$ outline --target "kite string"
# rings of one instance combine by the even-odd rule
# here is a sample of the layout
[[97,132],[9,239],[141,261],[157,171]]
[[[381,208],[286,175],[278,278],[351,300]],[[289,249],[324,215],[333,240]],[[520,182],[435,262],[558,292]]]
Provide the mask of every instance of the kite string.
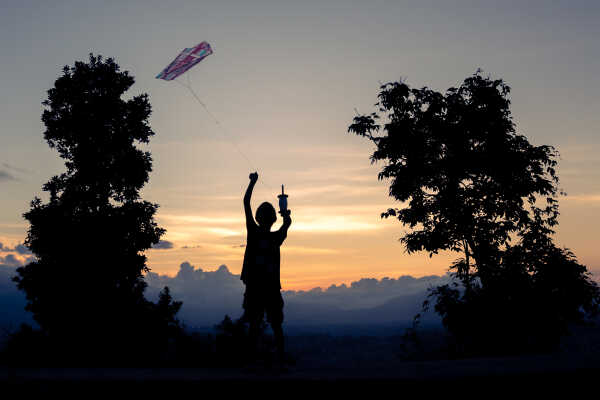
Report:
[[[199,97],[192,87],[189,78],[189,74],[185,74],[187,75],[188,84],[186,85],[182,83],[176,79],[174,81],[183,87],[189,90],[189,91],[199,104],[204,108],[207,113],[214,121],[216,125],[220,127],[221,131],[224,135],[237,151],[246,161],[250,167],[254,171],[258,170],[247,156],[243,153],[239,147],[231,137],[224,127],[214,114],[212,114],[206,105]],[[273,190],[273,188],[262,178],[261,181],[268,189]]]

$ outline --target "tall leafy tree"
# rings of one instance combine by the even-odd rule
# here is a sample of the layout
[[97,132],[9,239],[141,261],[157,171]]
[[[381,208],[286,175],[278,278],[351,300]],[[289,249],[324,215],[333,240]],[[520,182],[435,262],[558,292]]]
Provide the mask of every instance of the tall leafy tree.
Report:
[[558,152],[551,146],[535,146],[517,131],[510,112],[509,87],[502,80],[485,77],[479,71],[466,79],[458,88],[452,87],[443,94],[427,88],[410,88],[405,82],[393,82],[380,86],[378,112],[355,117],[348,131],[371,140],[376,145],[370,161],[384,164],[378,176],[380,180],[390,180],[389,194],[402,204],[382,213],[382,217],[394,217],[411,229],[400,239],[408,252],[425,251],[432,255],[444,250],[459,252],[462,256],[450,268],[462,282],[465,289],[463,293],[449,287],[438,288],[431,293],[439,298],[435,308],[444,318],[444,323],[455,333],[466,327],[469,317],[473,321],[475,311],[464,311],[475,303],[486,304],[478,312],[492,313],[494,308],[512,310],[504,323],[520,314],[532,298],[541,299],[552,293],[562,293],[562,310],[555,320],[570,321],[583,318],[585,311],[597,310],[599,296],[597,286],[590,279],[584,266],[578,264],[573,254],[554,245],[551,237],[558,222],[559,179],[556,170]]
[[161,315],[170,310],[174,316],[180,305],[171,308],[161,303],[160,307],[146,300],[143,294],[146,285],[142,274],[147,271],[145,251],[158,242],[165,231],[156,224],[154,217],[158,205],[140,199],[140,191],[149,178],[153,162],[150,153],[139,148],[135,144],[146,144],[154,133],[148,123],[151,107],[146,93],[126,99],[122,97],[135,81],[127,71],[122,71],[113,59],[90,54],[89,62],[77,62],[71,67],[66,65],[43,104],[42,120],[46,127],[44,138],[65,162],[66,171],[50,179],[42,188],[48,195],[47,202],[36,197],[24,216],[30,223],[26,243],[37,259],[19,269],[15,281],[26,294],[27,307],[45,333],[52,337],[72,341],[81,338],[96,337],[113,347],[119,343],[129,346],[134,341],[140,342],[149,332],[142,333],[146,327],[155,326],[161,318],[172,324],[170,317]]

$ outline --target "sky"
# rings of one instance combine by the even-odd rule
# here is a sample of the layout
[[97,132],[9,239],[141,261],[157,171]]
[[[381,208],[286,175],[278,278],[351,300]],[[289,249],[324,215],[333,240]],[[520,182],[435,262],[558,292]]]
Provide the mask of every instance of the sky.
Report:
[[[148,266],[156,273],[174,276],[184,260],[209,272],[225,263],[233,274],[240,273],[245,239],[242,199],[250,172],[257,169],[260,175],[253,199],[254,208],[264,201],[276,203],[280,185],[285,184],[293,222],[282,250],[281,278],[284,289],[302,289],[350,282],[365,278],[443,275],[454,255],[406,254],[398,239],[406,231],[398,221],[380,219],[380,211],[399,205],[387,195],[387,183],[376,180],[380,165],[370,165],[371,143],[346,132],[355,114],[373,112],[380,83],[403,79],[410,85],[443,91],[460,83],[479,68],[511,86],[512,113],[519,133],[526,135],[534,145],[553,144],[560,151],[559,177],[567,196],[560,199],[561,215],[556,237],[557,244],[570,248],[591,271],[600,276],[600,138],[600,77],[600,3],[593,1],[309,1],[86,1],[1,1],[0,5],[0,59],[3,72],[0,76],[0,243],[5,244],[0,257],[24,261],[28,255],[13,251],[24,240],[28,225],[22,217],[34,196],[43,196],[41,185],[65,168],[59,156],[43,141],[42,102],[64,65],[87,59],[89,52],[113,58],[137,79],[127,96],[148,92],[153,109],[150,123],[156,134],[147,147],[154,159],[150,181],[142,191],[143,198],[161,205],[155,219],[166,231],[167,248],[148,250]],[[190,84],[220,123],[216,123],[183,87],[154,78],[181,50],[207,40],[215,52],[189,72]]]

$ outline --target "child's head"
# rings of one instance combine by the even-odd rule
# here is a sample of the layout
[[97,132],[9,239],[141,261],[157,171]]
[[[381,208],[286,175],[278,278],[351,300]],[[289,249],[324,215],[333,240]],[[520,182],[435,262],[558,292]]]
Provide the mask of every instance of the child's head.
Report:
[[275,209],[271,203],[267,202],[263,202],[257,209],[256,214],[256,220],[259,226],[265,228],[269,228],[275,223],[277,218]]

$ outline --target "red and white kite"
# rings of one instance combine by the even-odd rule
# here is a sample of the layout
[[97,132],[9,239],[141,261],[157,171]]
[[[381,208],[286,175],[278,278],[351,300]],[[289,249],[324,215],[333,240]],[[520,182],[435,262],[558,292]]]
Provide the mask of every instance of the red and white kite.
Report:
[[158,79],[163,79],[167,81],[173,80],[187,71],[213,52],[210,46],[207,42],[203,42],[192,48],[186,48],[160,73],[155,77]]

